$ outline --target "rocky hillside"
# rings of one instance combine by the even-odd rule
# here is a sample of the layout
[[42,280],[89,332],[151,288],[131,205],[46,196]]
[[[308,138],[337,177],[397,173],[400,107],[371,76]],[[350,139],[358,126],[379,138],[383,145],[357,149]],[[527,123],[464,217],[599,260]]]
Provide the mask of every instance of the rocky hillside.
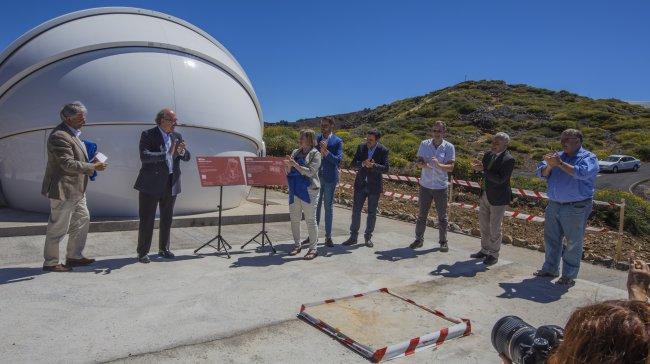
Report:
[[[498,131],[506,131],[512,138],[511,150],[519,157],[518,169],[527,170],[548,151],[559,149],[558,135],[561,131],[570,127],[581,129],[586,137],[585,146],[601,156],[616,153],[632,154],[646,161],[650,160],[650,109],[613,99],[595,100],[565,91],[555,91],[518,84],[509,85],[502,81],[468,81],[421,96],[401,100],[371,109],[331,116],[336,119],[339,132],[353,145],[360,141],[369,127],[378,127],[387,137],[383,140],[394,152],[396,167],[408,169],[420,140],[427,137],[427,131],[434,121],[439,119],[447,122],[449,126],[448,138],[456,145],[459,155],[475,156],[477,152],[486,148],[490,135]],[[310,118],[287,124],[289,128],[318,127],[320,118]],[[272,140],[266,140],[272,153],[275,146]],[[271,134],[283,134],[271,129]]]

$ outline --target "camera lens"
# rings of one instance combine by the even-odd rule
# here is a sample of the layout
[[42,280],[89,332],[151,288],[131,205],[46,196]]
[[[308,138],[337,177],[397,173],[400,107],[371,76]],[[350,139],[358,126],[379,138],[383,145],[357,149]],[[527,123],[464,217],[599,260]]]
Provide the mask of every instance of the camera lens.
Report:
[[532,345],[535,336],[536,328],[528,324],[520,318],[516,316],[507,316],[500,319],[493,328],[491,336],[492,343],[497,352],[505,355],[515,364],[522,364],[526,354],[524,350]]

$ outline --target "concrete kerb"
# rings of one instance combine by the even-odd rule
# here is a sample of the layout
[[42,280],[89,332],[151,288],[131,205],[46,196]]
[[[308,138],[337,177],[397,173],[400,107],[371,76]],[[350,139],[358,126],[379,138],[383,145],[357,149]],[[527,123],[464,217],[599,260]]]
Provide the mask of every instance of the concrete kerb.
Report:
[[[139,219],[131,219],[127,220],[103,221],[91,221],[89,231],[91,233],[101,232],[128,231],[138,230],[139,223]],[[0,237],[9,237],[26,236],[43,235],[46,233],[47,223],[25,226],[0,227]],[[178,216],[174,218],[172,228],[212,226],[218,225],[218,216],[198,216],[189,215],[187,216]],[[248,214],[244,215],[222,216],[222,225],[234,225],[260,223],[262,220],[262,214]],[[267,214],[266,219],[267,223],[278,222],[285,222],[290,220],[289,212],[285,213],[273,213]],[[155,227],[157,229],[160,221],[156,218]]]
[[639,184],[647,182],[650,182],[650,179],[644,179],[633,183],[629,188],[629,192],[635,195],[634,190]]

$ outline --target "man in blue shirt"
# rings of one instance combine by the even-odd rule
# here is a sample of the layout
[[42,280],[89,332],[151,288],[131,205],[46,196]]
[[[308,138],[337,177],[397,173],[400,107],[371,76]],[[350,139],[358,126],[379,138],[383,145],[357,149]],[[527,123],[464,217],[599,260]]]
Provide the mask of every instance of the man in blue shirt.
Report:
[[[595,180],[599,170],[597,156],[582,147],[583,137],[582,133],[575,129],[567,129],[561,135],[562,152],[550,153],[544,156],[544,160],[539,164],[536,172],[538,176],[547,180],[547,192],[549,199],[545,214],[544,236],[545,240],[545,261],[542,269],[535,272],[534,276],[547,277],[559,277],[560,259],[562,262],[562,277],[556,282],[562,285],[573,286],[578,273],[583,251],[583,241],[587,220],[592,210],[592,204]],[[561,243],[566,237],[566,247]]]
[[320,195],[316,215],[317,225],[321,220],[321,206],[324,205],[325,215],[325,246],[330,247],[334,245],[331,238],[332,230],[334,193],[339,179],[339,165],[342,159],[343,147],[342,139],[333,133],[334,123],[334,118],[328,117],[321,120],[321,130],[322,134],[318,136],[317,140],[319,149],[322,157],[322,162],[319,172],[319,176],[321,184]]

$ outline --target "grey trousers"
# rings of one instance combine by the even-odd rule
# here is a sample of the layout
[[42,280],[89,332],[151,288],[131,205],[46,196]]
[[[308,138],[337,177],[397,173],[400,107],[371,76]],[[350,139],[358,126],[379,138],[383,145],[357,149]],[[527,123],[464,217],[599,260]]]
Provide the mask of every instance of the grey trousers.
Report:
[[67,201],[50,199],[51,210],[46,232],[44,251],[44,266],[53,266],[59,264],[59,243],[67,233],[69,236],[67,246],[66,258],[81,259],[86,240],[89,227],[89,212],[87,208],[85,194],[82,199],[75,201]]
[[304,212],[305,223],[306,223],[309,236],[309,249],[311,250],[316,249],[318,241],[318,225],[316,221],[316,209],[319,199],[319,189],[309,189],[308,192],[310,199],[310,203],[303,201],[295,195],[294,198],[294,202],[289,205],[291,226],[293,238],[296,247],[300,247],[300,224]]
[[416,224],[415,234],[418,241],[423,241],[423,237],[425,232],[428,215],[432,202],[434,202],[438,218],[439,243],[447,242],[447,236],[448,220],[447,213],[448,191],[447,189],[430,189],[420,185],[419,190],[419,212]]
[[484,254],[491,255],[498,258],[502,240],[502,222],[507,205],[497,206],[490,205],[486,193],[482,193],[479,206],[479,221],[481,236],[481,250]]

